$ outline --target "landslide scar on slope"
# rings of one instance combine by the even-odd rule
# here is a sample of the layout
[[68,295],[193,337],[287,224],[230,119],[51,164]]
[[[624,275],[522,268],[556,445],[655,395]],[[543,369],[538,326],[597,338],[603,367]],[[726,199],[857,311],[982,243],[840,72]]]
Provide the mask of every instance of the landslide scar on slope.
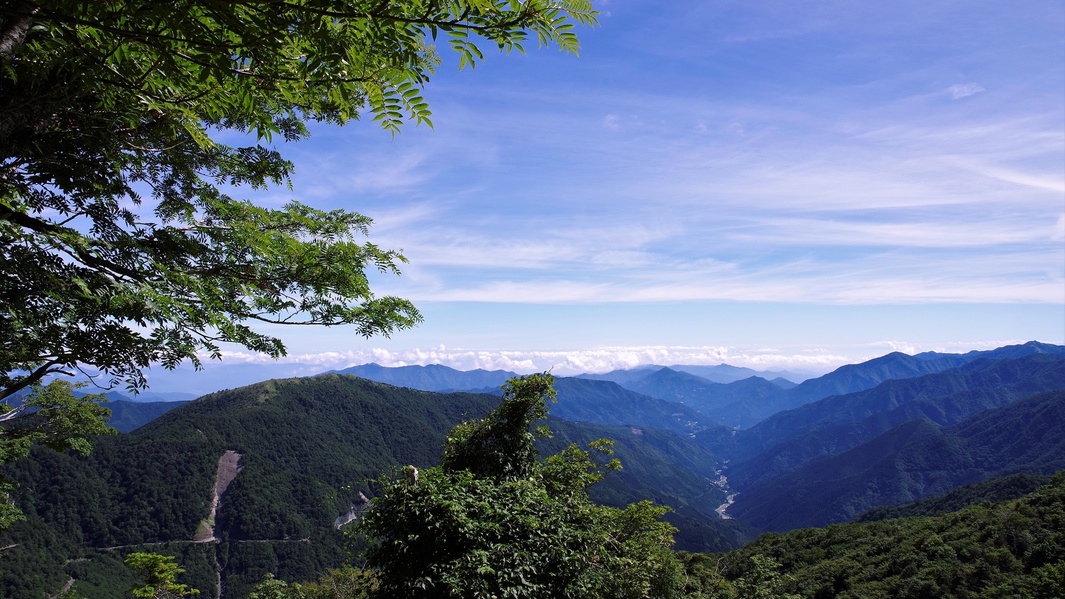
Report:
[[219,459],[218,466],[216,473],[212,503],[208,517],[200,523],[194,538],[194,542],[217,542],[213,529],[216,514],[221,500],[229,486],[239,473],[243,466],[242,455],[232,450],[226,450]]

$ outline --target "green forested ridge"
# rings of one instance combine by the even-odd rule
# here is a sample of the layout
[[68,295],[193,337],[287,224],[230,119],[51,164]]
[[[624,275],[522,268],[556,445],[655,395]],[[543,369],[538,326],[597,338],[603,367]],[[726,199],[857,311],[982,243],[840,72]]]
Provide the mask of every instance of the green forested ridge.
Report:
[[[223,567],[227,596],[241,597],[269,571],[287,580],[314,580],[328,567],[338,567],[346,558],[343,537],[332,528],[335,519],[359,503],[358,492],[372,496],[377,475],[394,465],[413,464],[422,467],[436,464],[445,434],[461,420],[486,414],[499,400],[495,395],[420,392],[335,374],[303,379],[277,380],[211,394],[169,412],[129,434],[101,440],[89,457],[35,451],[31,459],[4,470],[23,485],[16,499],[31,519],[0,537],[0,546],[17,543],[18,547],[1,553],[0,586],[12,597],[32,597],[59,589],[72,575],[80,581],[74,587],[88,597],[111,597],[132,580],[121,564],[125,551],[150,551],[176,555],[187,572],[182,580],[208,594],[214,587],[214,558]],[[557,438],[546,443],[585,442],[604,436],[618,435],[617,450],[628,466],[595,490],[599,499],[618,506],[645,498],[678,505],[678,522],[687,527],[683,546],[694,549],[734,548],[752,537],[749,530],[734,523],[719,526],[705,515],[719,503],[720,491],[711,485],[714,457],[681,436],[650,428],[619,427],[605,431],[592,426],[551,419]],[[243,454],[243,469],[227,491],[215,521],[219,544],[188,545],[209,511],[213,480],[220,455],[229,448]],[[137,545],[109,552],[97,548]],[[165,542],[156,548],[139,544]]]
[[[102,405],[107,400],[101,395],[75,395],[74,391],[83,384],[56,379],[44,384],[34,383],[18,401],[9,404],[0,400],[0,466],[26,458],[35,447],[42,447],[61,452],[69,450],[81,455],[89,453],[93,439],[100,435],[115,434],[115,430],[107,427],[106,422],[112,411]],[[0,531],[25,518],[23,512],[13,503],[12,498],[17,489],[17,483],[9,479],[0,470]]]
[[1004,406],[984,411],[952,427],[942,427],[925,419],[907,422],[851,450],[811,461],[790,473],[741,493],[729,511],[735,517],[764,530],[782,530],[849,521],[873,507],[904,503],[945,492],[958,486],[979,481],[992,476],[1024,472],[1048,475],[1065,468],[1065,389],[1032,395]]
[[980,482],[959,487],[941,495],[920,500],[903,505],[887,506],[871,509],[855,520],[857,522],[870,522],[894,518],[937,515],[956,511],[985,502],[995,503],[1019,498],[1050,482],[1052,477],[1027,473],[1020,473],[1006,476],[994,477]]
[[[58,589],[65,580],[62,557],[79,558],[83,548],[191,540],[209,510],[213,481],[219,457],[229,448],[243,454],[244,468],[230,486],[216,518],[219,561],[225,568],[227,587],[238,597],[270,570],[287,577],[310,580],[324,565],[336,566],[345,554],[342,537],[333,527],[333,520],[357,502],[357,490],[369,491],[368,484],[387,466],[401,462],[428,465],[438,460],[439,445],[450,426],[465,416],[487,413],[495,399],[490,396],[463,394],[444,395],[406,390],[335,374],[308,379],[278,380],[212,394],[170,412],[130,434],[102,441],[92,455],[84,458],[38,452],[27,466],[9,468],[24,491],[18,500],[32,520],[13,529],[4,537],[22,543],[4,558],[51,573],[50,587],[27,587],[9,567],[0,573],[0,587],[13,589],[13,596],[34,596],[38,589]],[[43,523],[59,528],[65,551],[44,551],[23,540],[26,528]],[[214,586],[213,578],[193,581],[195,587]],[[244,543],[253,540],[282,540],[275,543]],[[344,491],[346,484],[359,487]]]
[[838,525],[767,534],[739,550],[721,555],[682,554],[692,585],[713,590],[702,597],[736,597],[737,583],[758,573],[758,556],[769,558],[780,566],[771,576],[780,584],[778,596],[788,593],[804,598],[951,598],[998,599],[1004,597],[1047,599],[1065,596],[1065,472],[1056,474],[1051,483],[1020,499],[991,504],[985,503],[947,514]]

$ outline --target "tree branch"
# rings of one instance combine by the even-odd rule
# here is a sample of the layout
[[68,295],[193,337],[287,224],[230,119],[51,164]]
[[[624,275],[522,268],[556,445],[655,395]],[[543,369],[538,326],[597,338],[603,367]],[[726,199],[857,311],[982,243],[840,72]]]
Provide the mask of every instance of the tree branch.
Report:
[[[52,372],[60,372],[53,368],[61,363],[56,360],[51,360],[42,365],[26,376],[16,380],[10,385],[0,390],[0,401],[5,399],[41,380],[46,375]],[[0,423],[8,418],[0,417]]]
[[25,1],[19,8],[12,12],[17,15],[0,34],[0,56],[11,57],[17,48],[22,45],[29,30],[33,23],[33,17],[41,8]]
[[[95,255],[84,249],[69,246],[65,250],[70,256],[77,259],[87,266],[99,269],[104,272],[109,272],[126,277],[132,281],[141,282],[147,279],[143,273],[125,267]],[[26,214],[12,209],[0,202],[0,220],[5,220],[19,226],[37,233],[54,237],[73,231],[30,216]]]

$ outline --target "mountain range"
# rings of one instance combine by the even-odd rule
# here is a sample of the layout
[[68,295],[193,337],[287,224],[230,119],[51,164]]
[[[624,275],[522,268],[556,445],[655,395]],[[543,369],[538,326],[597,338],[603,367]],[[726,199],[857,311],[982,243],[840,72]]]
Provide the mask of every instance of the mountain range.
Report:
[[[267,571],[290,580],[312,579],[325,569],[338,567],[347,556],[344,537],[334,525],[375,490],[378,476],[404,464],[426,467],[436,463],[445,435],[461,420],[483,416],[499,402],[493,394],[422,392],[335,373],[307,378],[274,380],[211,394],[172,409],[128,434],[99,439],[91,455],[83,457],[37,449],[30,458],[5,468],[5,474],[21,485],[18,502],[29,518],[0,536],[0,546],[14,546],[4,553],[0,584],[9,597],[37,597],[43,589],[56,590],[72,577],[80,581],[79,592],[87,597],[114,597],[133,582],[120,566],[123,552],[154,547],[178,553],[196,588],[223,588],[226,596],[244,597]],[[616,455],[626,467],[593,489],[593,499],[620,506],[646,498],[675,507],[671,519],[685,530],[678,538],[687,549],[703,551],[735,548],[752,539],[755,531],[738,522],[718,521],[714,509],[725,501],[726,492],[717,484],[721,461],[687,436],[649,426],[603,426],[551,418],[554,437],[543,442],[544,451],[553,452],[572,442],[583,444],[602,437],[614,438]],[[217,514],[211,511],[216,476],[227,458],[240,469],[218,496]]]
[[729,512],[732,516],[761,530],[784,531],[850,521],[873,507],[901,504],[941,494],[959,486],[1018,472],[1049,475],[1065,468],[1065,389],[1032,395],[1001,407],[984,411],[953,426],[943,427],[925,419],[908,421],[850,450],[809,461],[789,472],[739,494]]
[[[87,458],[35,448],[29,458],[4,467],[4,474],[22,485],[15,499],[28,518],[0,535],[0,586],[10,598],[52,596],[72,579],[82,597],[112,597],[126,592],[133,578],[120,562],[129,551],[158,550],[177,555],[191,584],[209,596],[244,597],[267,571],[287,580],[309,580],[347,560],[346,538],[336,529],[375,491],[377,476],[408,463],[419,468],[436,464],[444,437],[458,421],[483,416],[498,403],[499,386],[512,374],[502,371],[458,371],[440,365],[391,368],[365,364],[345,372],[265,381],[212,393],[190,402],[112,402],[112,423],[125,434],[99,439]],[[717,382],[677,367],[646,367],[599,376],[558,377],[549,423],[555,435],[539,444],[545,454],[602,437],[613,438],[624,468],[593,488],[593,499],[615,506],[645,499],[672,506],[678,548],[699,552],[736,550],[764,532],[841,523],[944,493],[970,497],[1009,485],[992,483],[1007,475],[1046,476],[1065,468],[1065,347],[1034,342],[967,354],[891,354],[798,383],[752,376]]]
[[1006,404],[1028,394],[1065,387],[1065,360],[1049,354],[1034,354],[1022,358],[1002,360],[982,359],[944,372],[908,379],[891,379],[871,389],[845,395],[836,395],[776,414],[737,435],[735,446],[727,452],[733,461],[733,483],[741,488],[765,481],[810,459],[847,450],[906,421],[924,419],[945,426],[955,424],[976,413]]
[[[1013,359],[1035,354],[1065,356],[1065,347],[1033,341],[1023,344],[961,354],[929,352],[912,355],[895,352],[858,364],[846,365],[819,377],[806,379],[796,384],[781,375],[792,373],[760,372],[726,365],[712,366],[646,366],[600,374],[583,374],[576,377],[561,377],[613,382],[624,389],[673,403],[680,403],[701,413],[700,424],[747,428],[774,414],[834,395],[842,395],[871,389],[885,381],[910,378],[950,370],[980,359]],[[515,373],[505,371],[460,371],[439,365],[387,368],[372,363],[337,371],[395,385],[430,391],[493,391]],[[718,375],[718,381],[699,375]],[[758,375],[775,376],[772,380]]]

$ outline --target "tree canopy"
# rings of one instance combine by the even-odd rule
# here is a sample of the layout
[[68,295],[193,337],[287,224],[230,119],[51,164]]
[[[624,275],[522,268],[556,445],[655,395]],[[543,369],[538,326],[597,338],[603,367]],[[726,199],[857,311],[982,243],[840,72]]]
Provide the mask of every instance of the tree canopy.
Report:
[[393,135],[406,120],[432,125],[422,90],[440,59],[434,43],[446,41],[464,67],[484,59],[478,43],[520,52],[528,39],[576,53],[575,24],[595,24],[596,14],[588,0],[232,0],[222,3],[205,0],[115,0],[106,2],[7,0],[0,2],[0,400],[53,373],[75,371],[101,373],[100,384],[144,387],[143,369],[155,362],[167,367],[220,355],[220,343],[233,343],[276,357],[286,353],[282,340],[255,328],[256,324],[352,325],[361,336],[385,335],[416,324],[422,316],[407,299],[375,296],[367,282],[368,269],[398,274],[404,255],[364,241],[372,219],[352,211],[323,211],[295,201],[281,208],[266,208],[231,195],[235,189],[289,185],[294,166],[272,144],[306,139],[312,121],[343,125],[366,114]]
[[693,587],[702,586],[703,597],[801,597],[986,598],[1015,597],[1027,599],[1065,597],[1065,470],[1053,476],[1048,484],[1020,498],[996,503],[985,501],[955,512],[795,530],[785,533],[768,533],[741,549],[723,555],[681,554]]
[[[587,0],[226,0],[106,0],[0,0],[0,401],[28,389],[51,374],[80,372],[105,389],[124,383],[134,392],[147,384],[143,371],[154,363],[170,369],[187,359],[199,368],[203,356],[221,357],[221,343],[231,343],[278,358],[286,353],[283,342],[255,325],[352,325],[361,336],[386,335],[416,325],[422,317],[409,300],[372,293],[366,271],[398,274],[404,255],[364,241],[372,220],[354,211],[324,211],[296,201],[275,209],[231,195],[240,188],[290,187],[294,167],[272,144],[306,139],[312,121],[343,125],[366,114],[394,135],[406,120],[432,125],[422,90],[439,61],[434,41],[445,38],[464,66],[484,59],[477,42],[519,52],[528,37],[576,53],[575,23],[595,24],[596,14]],[[79,449],[87,437],[105,430],[106,410],[96,410],[64,389],[32,392],[24,410],[0,415],[0,464],[22,455],[32,440]],[[0,501],[0,528],[19,514],[9,503]]]
[[[35,384],[19,406],[15,407],[0,402],[0,466],[28,455],[35,443],[58,451],[71,450],[82,455],[88,454],[91,448],[90,438],[102,434],[114,434],[115,430],[104,425],[111,411],[99,404],[107,400],[104,394],[74,395],[75,384],[57,379],[46,385]],[[16,485],[0,473],[0,531],[6,529],[12,522],[23,519],[23,514],[9,499]]]
[[134,552],[128,555],[124,563],[141,576],[142,580],[131,590],[132,596],[138,599],[175,599],[199,594],[198,590],[176,582],[177,575],[186,572],[175,562],[174,557],[151,553]]

